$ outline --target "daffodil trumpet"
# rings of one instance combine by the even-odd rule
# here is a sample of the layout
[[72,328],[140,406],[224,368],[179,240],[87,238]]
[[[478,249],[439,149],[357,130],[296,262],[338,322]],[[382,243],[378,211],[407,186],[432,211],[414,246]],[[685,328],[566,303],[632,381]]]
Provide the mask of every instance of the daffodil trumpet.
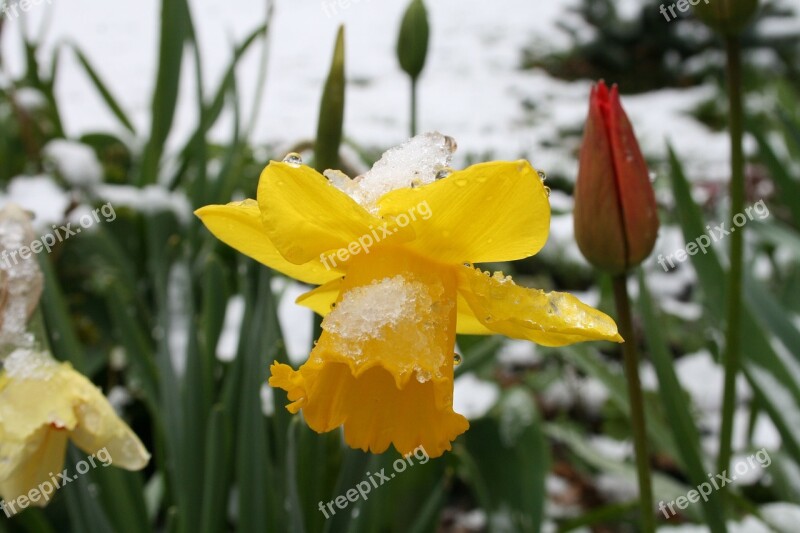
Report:
[[[381,454],[391,445],[404,455],[421,446],[434,458],[451,449],[451,442],[469,427],[467,420],[453,410],[454,349],[456,333],[484,335],[498,333],[552,347],[590,340],[622,341],[613,320],[570,295],[521,287],[498,271],[491,275],[472,266],[476,263],[510,261],[532,256],[544,246],[549,231],[550,211],[548,194],[537,171],[526,161],[482,163],[460,171],[449,169],[456,142],[438,133],[427,133],[385,153],[369,172],[352,180],[341,172],[328,170],[322,175],[293,157],[284,162],[270,162],[260,177],[257,200],[202,207],[196,213],[216,237],[241,252],[290,277],[319,286],[296,300],[323,316],[322,333],[304,364],[297,370],[277,362],[271,366],[269,385],[287,390],[290,413],[302,412],[308,426],[320,433],[343,427],[345,440],[350,447]],[[388,227],[387,236],[371,245],[369,253],[355,254],[333,267],[320,259],[348,247],[376,227]],[[424,201],[431,215],[398,223],[399,217]]]

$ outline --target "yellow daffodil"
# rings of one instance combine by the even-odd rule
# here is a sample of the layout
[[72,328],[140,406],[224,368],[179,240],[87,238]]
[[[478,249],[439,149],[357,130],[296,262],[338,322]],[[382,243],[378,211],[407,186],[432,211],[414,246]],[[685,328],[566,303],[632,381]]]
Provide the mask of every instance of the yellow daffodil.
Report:
[[[68,439],[87,454],[96,454],[102,450],[109,456],[107,462],[128,470],[143,469],[151,457],[136,435],[117,415],[100,390],[67,363],[57,363],[48,353],[19,348],[4,361],[4,369],[0,375],[0,496],[8,502],[30,492],[57,477],[62,471]],[[45,506],[49,499],[39,498],[33,505]]]
[[537,172],[525,161],[484,163],[456,172],[448,168],[455,144],[451,138],[429,132],[387,152],[371,171],[352,180],[337,170],[319,174],[293,155],[281,162],[271,162],[262,173],[258,188],[258,200],[202,207],[196,213],[214,235],[237,250],[290,277],[320,286],[297,300],[324,316],[322,334],[307,361],[298,371],[277,362],[271,368],[270,385],[287,390],[292,414],[302,409],[307,424],[319,433],[343,426],[345,440],[351,447],[381,453],[391,444],[404,455],[421,445],[432,458],[451,448],[451,442],[468,428],[468,420],[453,411],[454,347],[456,333],[479,334],[499,333],[553,347],[597,338],[621,342],[614,320],[569,295],[522,288],[501,273],[489,274],[472,267],[472,263],[518,260],[540,251],[548,236],[550,209],[546,191]]

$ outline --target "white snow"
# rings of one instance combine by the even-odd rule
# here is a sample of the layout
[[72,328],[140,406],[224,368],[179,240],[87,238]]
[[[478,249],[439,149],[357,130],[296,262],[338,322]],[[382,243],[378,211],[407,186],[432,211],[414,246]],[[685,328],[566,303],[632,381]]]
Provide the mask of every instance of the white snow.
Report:
[[7,376],[12,379],[19,380],[36,380],[47,381],[57,371],[58,365],[49,352],[42,352],[26,348],[18,348],[11,353],[3,362],[3,367]]
[[118,415],[121,416],[126,406],[133,402],[133,397],[129,391],[125,386],[117,385],[111,388],[108,393],[107,398],[108,401]]
[[101,182],[103,178],[103,169],[94,151],[87,144],[61,139],[54,139],[44,146],[43,153],[45,160],[51,164],[58,173],[62,177],[70,184],[77,187],[87,187],[95,185]]
[[126,185],[99,185],[94,192],[103,200],[111,203],[114,208],[127,207],[142,213],[150,214],[169,211],[173,213],[181,223],[188,224],[192,214],[191,204],[185,194],[180,191],[172,191],[160,185],[149,185],[142,188]]
[[237,354],[242,324],[245,308],[245,300],[243,295],[235,295],[230,297],[227,303],[223,325],[216,347],[216,355],[217,359],[223,362],[230,362],[234,360]]
[[[675,370],[682,386],[690,395],[695,406],[704,411],[711,413],[718,411],[721,406],[724,376],[722,367],[713,360],[710,353],[704,350],[691,354],[687,354],[675,361]],[[740,399],[744,400],[750,397],[749,387],[743,376],[739,376],[737,383]]]
[[[364,355],[362,347],[363,343],[375,339],[385,341],[390,340],[389,332],[406,332],[407,349],[423,355],[431,351],[430,339],[424,328],[432,326],[425,319],[430,315],[434,300],[434,294],[427,284],[399,275],[376,280],[368,285],[353,288],[345,292],[335,308],[323,319],[322,328],[333,336],[339,353],[346,354],[360,363]],[[422,382],[427,381],[426,374],[421,373],[416,376]],[[419,326],[419,332],[407,330],[409,325]],[[444,289],[439,285],[440,293]]]
[[314,312],[295,303],[297,298],[308,291],[310,287],[291,280],[275,277],[272,281],[273,292],[280,295],[278,307],[278,316],[288,357],[292,365],[299,365],[307,360],[312,344],[313,324]]
[[543,359],[537,352],[537,345],[528,341],[512,339],[507,339],[498,351],[496,357],[497,361],[501,364],[506,365],[523,365],[528,366],[538,364]]
[[632,458],[633,454],[633,447],[631,442],[614,439],[605,435],[591,435],[588,439],[590,446],[598,453],[617,462],[624,462],[624,460]]
[[12,179],[4,195],[0,195],[0,206],[9,203],[15,203],[34,214],[33,226],[37,231],[50,230],[50,225],[61,223],[70,201],[68,196],[56,183],[50,176],[42,175],[35,176],[19,176]]
[[500,391],[499,387],[496,383],[479,379],[472,373],[467,373],[455,379],[454,392],[454,411],[461,414],[469,419],[478,419],[485,415],[495,404],[499,397]]
[[174,372],[181,379],[185,373],[188,357],[189,341],[191,322],[189,315],[190,311],[187,302],[189,294],[191,279],[190,273],[187,263],[175,263],[170,270],[167,290],[169,314],[169,329],[167,339],[170,358]]
[[449,173],[449,168],[456,145],[453,139],[437,132],[430,132],[415,136],[401,145],[386,151],[368,172],[351,180],[340,172],[325,171],[325,174],[335,186],[351,196],[361,205],[375,214],[379,212],[377,203],[381,196],[395,189],[415,187],[428,184]]
[[21,87],[14,92],[15,103],[28,112],[35,112],[42,109],[47,105],[47,101],[43,93],[36,89],[29,87]]
[[266,382],[261,385],[260,391],[260,397],[262,413],[268,417],[273,415],[275,410],[274,401],[274,390]]
[[800,524],[800,507],[796,503],[782,502],[776,502],[763,505],[759,509],[766,521],[778,528],[781,533],[786,532],[786,533],[796,531],[798,522]]
[[[428,2],[432,32],[427,64],[419,83],[419,131],[445,131],[457,137],[462,147],[456,166],[462,166],[468,155],[489,154],[498,159],[530,158],[537,168],[574,177],[577,164],[573,152],[580,139],[559,140],[560,130],[579,128],[586,114],[590,81],[562,82],[540,71],[520,70],[521,50],[529,46],[541,53],[567,49],[571,40],[559,25],[565,21],[578,28],[578,39],[585,43],[592,33],[570,9],[577,0],[541,3],[524,0],[506,0],[500,10],[488,5],[466,8],[457,0]],[[395,60],[396,33],[407,0],[356,3],[335,13],[324,10],[325,3],[277,0],[271,31],[265,94],[254,132],[255,141],[284,145],[314,137],[321,89],[328,69],[335,34],[340,23],[346,25],[346,69],[349,81],[345,119],[345,135],[359,144],[372,147],[394,146],[405,138],[408,130],[409,82]],[[74,0],[68,4],[44,6],[25,15],[34,28],[49,9],[53,11],[50,32],[43,41],[42,66],[46,69],[54,44],[73,40],[87,55],[131,118],[141,136],[149,129],[151,92],[154,84],[159,12],[156,3],[119,2],[99,5],[89,0]],[[666,90],[622,98],[646,152],[664,156],[667,138],[689,164],[689,175],[723,179],[726,175],[727,147],[724,134],[707,130],[686,113],[714,93],[711,85],[687,90]],[[207,92],[217,84],[229,62],[233,42],[239,42],[263,20],[266,4],[259,0],[192,0],[190,4],[199,39]],[[63,54],[56,91],[69,137],[90,131],[122,131],[72,54]],[[179,146],[197,124],[193,71],[187,54],[173,132],[167,148]],[[244,116],[252,114],[261,54],[256,45],[240,64],[238,82]],[[3,44],[10,72],[18,76],[23,68],[18,23],[4,27]],[[227,118],[213,132],[216,138],[228,137],[231,123]],[[628,0],[621,10],[628,17],[636,3]],[[526,101],[536,104],[531,110],[523,105]]]

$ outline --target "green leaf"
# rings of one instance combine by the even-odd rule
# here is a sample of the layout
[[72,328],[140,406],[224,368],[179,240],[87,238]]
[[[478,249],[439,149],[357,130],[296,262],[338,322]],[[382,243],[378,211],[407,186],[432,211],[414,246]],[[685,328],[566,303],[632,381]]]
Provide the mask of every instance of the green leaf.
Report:
[[[348,502],[348,506],[343,510],[336,509],[337,514],[358,512],[358,516],[351,521],[349,533],[370,533],[378,531],[410,531],[417,521],[421,509],[436,497],[437,486],[446,475],[447,456],[431,459],[420,448],[405,457],[401,456],[392,448],[381,454],[372,456],[367,470],[369,474],[360,479],[361,489],[367,493],[365,499],[358,494],[355,502]],[[341,496],[347,497],[347,490],[358,490],[358,485],[352,485],[343,492],[331,495],[331,499]],[[384,480],[380,474],[389,478]],[[336,533],[340,530],[330,529]]]
[[[99,500],[96,496],[96,490],[91,489],[89,479],[86,475],[78,476],[60,490],[66,498],[70,521],[74,531],[90,531],[100,533],[114,533],[114,528],[102,507]],[[87,458],[73,446],[69,444],[65,467],[69,468],[72,476],[74,476],[73,466]]]
[[[640,270],[639,275],[639,305],[641,310],[649,352],[658,378],[658,392],[665,410],[669,414],[670,427],[685,474],[692,485],[698,486],[707,481],[705,466],[702,459],[700,437],[694,420],[691,414],[690,404],[687,395],[681,386],[673,367],[674,363],[667,349],[661,328],[661,323],[656,315],[649,290]],[[713,492],[702,508],[712,532],[726,532],[724,511],[717,492]]]
[[[342,451],[342,457],[338,480],[335,487],[323,504],[341,494],[345,494],[347,490],[357,486],[357,484],[365,479],[368,466],[373,455],[357,450],[347,448]],[[335,514],[325,521],[323,533],[330,533],[349,530],[355,510],[360,509],[364,502],[360,500],[354,504],[353,512],[343,512]]]
[[315,149],[315,168],[321,172],[327,169],[336,169],[339,165],[339,148],[342,140],[345,100],[345,69],[344,27],[340,25],[337,35],[331,67],[326,81],[321,100]]
[[184,47],[191,34],[191,15],[187,0],[162,0],[161,9],[161,21],[159,49],[159,60],[155,87],[152,99],[151,128],[149,139],[144,152],[139,178],[139,184],[149,184],[157,181],[159,167],[165,144],[172,126],[179,91]]
[[[475,337],[480,339],[469,348],[465,349],[461,363],[455,369],[455,377],[480,369],[494,361],[498,349],[503,345],[504,337],[496,335],[485,337]],[[458,345],[462,345],[460,339]]]
[[227,505],[230,488],[232,455],[233,447],[230,418],[226,412],[224,406],[220,404],[213,407],[207,424],[204,486],[201,528],[202,533],[213,533],[226,531],[227,513]]
[[243,531],[280,531],[285,525],[284,495],[277,482],[275,469],[268,459],[272,456],[265,417],[261,409],[260,390],[266,376],[269,360],[276,350],[280,337],[276,315],[276,307],[270,287],[271,274],[268,269],[249,261],[250,278],[255,276],[254,283],[248,282],[244,287],[247,303],[242,327],[240,349],[235,363],[241,366],[241,379],[238,391],[238,423],[236,445],[236,476],[239,498],[239,529]]
[[[571,451],[590,466],[599,471],[615,475],[626,480],[634,486],[637,480],[635,467],[631,463],[618,461],[601,454],[586,440],[585,436],[569,425],[562,423],[546,423],[543,431],[550,437],[568,446]],[[690,488],[658,472],[653,472],[652,482],[654,495],[659,500],[671,501],[680,496],[685,496]],[[701,520],[699,505],[688,507],[681,512],[695,520]]]
[[75,45],[71,46],[76,55],[79,62],[86,72],[103,100],[115,116],[129,132],[135,135],[136,132],[134,127],[117,101],[83,52]]
[[140,472],[130,472],[114,467],[113,463],[108,467],[103,466],[92,471],[92,477],[96,483],[100,498],[110,520],[113,524],[115,533],[138,533],[151,529],[143,496],[143,486]]
[[[303,423],[299,423],[294,429],[292,434],[295,440],[295,447],[289,446],[288,451],[295,459],[288,464],[293,465],[294,478],[299,506],[291,509],[302,514],[306,531],[323,531],[325,518],[318,508],[318,502],[328,499],[335,487],[342,460],[341,433],[337,430],[321,434],[316,433]],[[296,421],[301,422],[300,417],[295,417]]]
[[40,303],[48,333],[49,342],[53,353],[57,359],[70,361],[78,372],[87,372],[87,367],[84,349],[79,342],[72,325],[68,308],[64,296],[52,265],[48,256],[43,254],[39,256],[39,265],[43,275],[44,286]]
[[780,160],[765,136],[758,127],[750,127],[749,132],[756,140],[758,145],[760,158],[765,164],[769,170],[770,175],[777,186],[779,194],[775,196],[775,200],[784,203],[791,213],[796,226],[800,227],[800,182],[791,176],[789,172],[790,165],[785,164]]
[[[600,355],[589,346],[584,344],[578,344],[560,348],[558,352],[588,375],[592,376],[599,380],[609,392],[609,401],[624,414],[626,420],[630,420],[630,405],[626,380],[621,372],[613,372],[607,363],[604,363]],[[675,444],[668,431],[662,415],[656,408],[649,394],[645,396],[645,412],[647,420],[647,430],[649,439],[659,449],[674,454]]]
[[[784,447],[800,462],[800,419],[797,415],[800,410],[800,385],[792,377],[797,373],[787,366],[785,358],[776,352],[769,340],[769,332],[757,322],[752,309],[753,301],[746,291],[745,295],[748,305],[743,308],[741,344],[742,342],[743,370],[757,399],[769,415],[781,435]],[[718,323],[723,323],[725,297],[723,287],[727,275],[713,249],[709,249],[707,253],[692,255],[692,262],[698,274],[699,284],[706,296],[706,307]],[[692,199],[689,185],[679,161],[670,147],[670,159],[673,177],[672,184],[684,237],[688,240],[704,234],[704,227],[699,209]]]
[[[545,479],[549,468],[549,448],[542,432],[540,419],[532,397],[524,388],[518,387],[506,391],[498,404],[495,415],[471,422],[470,430],[462,437],[464,445],[456,448],[458,456],[462,459],[476,492],[477,499],[488,514],[501,513],[510,520],[514,531],[524,532],[540,530],[544,514],[544,503],[546,499]],[[494,530],[490,518],[490,531]]]

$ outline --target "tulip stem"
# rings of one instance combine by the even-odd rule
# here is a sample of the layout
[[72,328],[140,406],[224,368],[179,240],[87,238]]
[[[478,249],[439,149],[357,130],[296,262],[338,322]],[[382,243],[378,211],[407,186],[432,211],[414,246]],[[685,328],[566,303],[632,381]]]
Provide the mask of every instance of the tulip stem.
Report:
[[[731,234],[730,261],[730,270],[728,278],[727,305],[727,322],[725,346],[723,362],[725,372],[719,450],[717,461],[717,471],[722,472],[728,469],[732,451],[732,437],[733,423],[736,400],[736,379],[740,365],[740,359],[743,241],[744,227]],[[729,127],[731,147],[731,168],[730,197],[731,219],[744,208],[744,160],[742,143],[743,135],[743,111],[741,79],[741,50],[738,36],[726,37],[728,91],[729,99]],[[721,493],[724,502],[724,487]]]
[[655,531],[655,521],[649,456],[646,430],[643,395],[639,375],[639,355],[633,329],[629,296],[627,288],[627,279],[625,274],[613,276],[613,284],[614,296],[618,315],[617,320],[620,332],[625,341],[622,346],[623,352],[625,373],[627,381],[639,489],[639,496],[642,531],[646,533],[651,533]]

